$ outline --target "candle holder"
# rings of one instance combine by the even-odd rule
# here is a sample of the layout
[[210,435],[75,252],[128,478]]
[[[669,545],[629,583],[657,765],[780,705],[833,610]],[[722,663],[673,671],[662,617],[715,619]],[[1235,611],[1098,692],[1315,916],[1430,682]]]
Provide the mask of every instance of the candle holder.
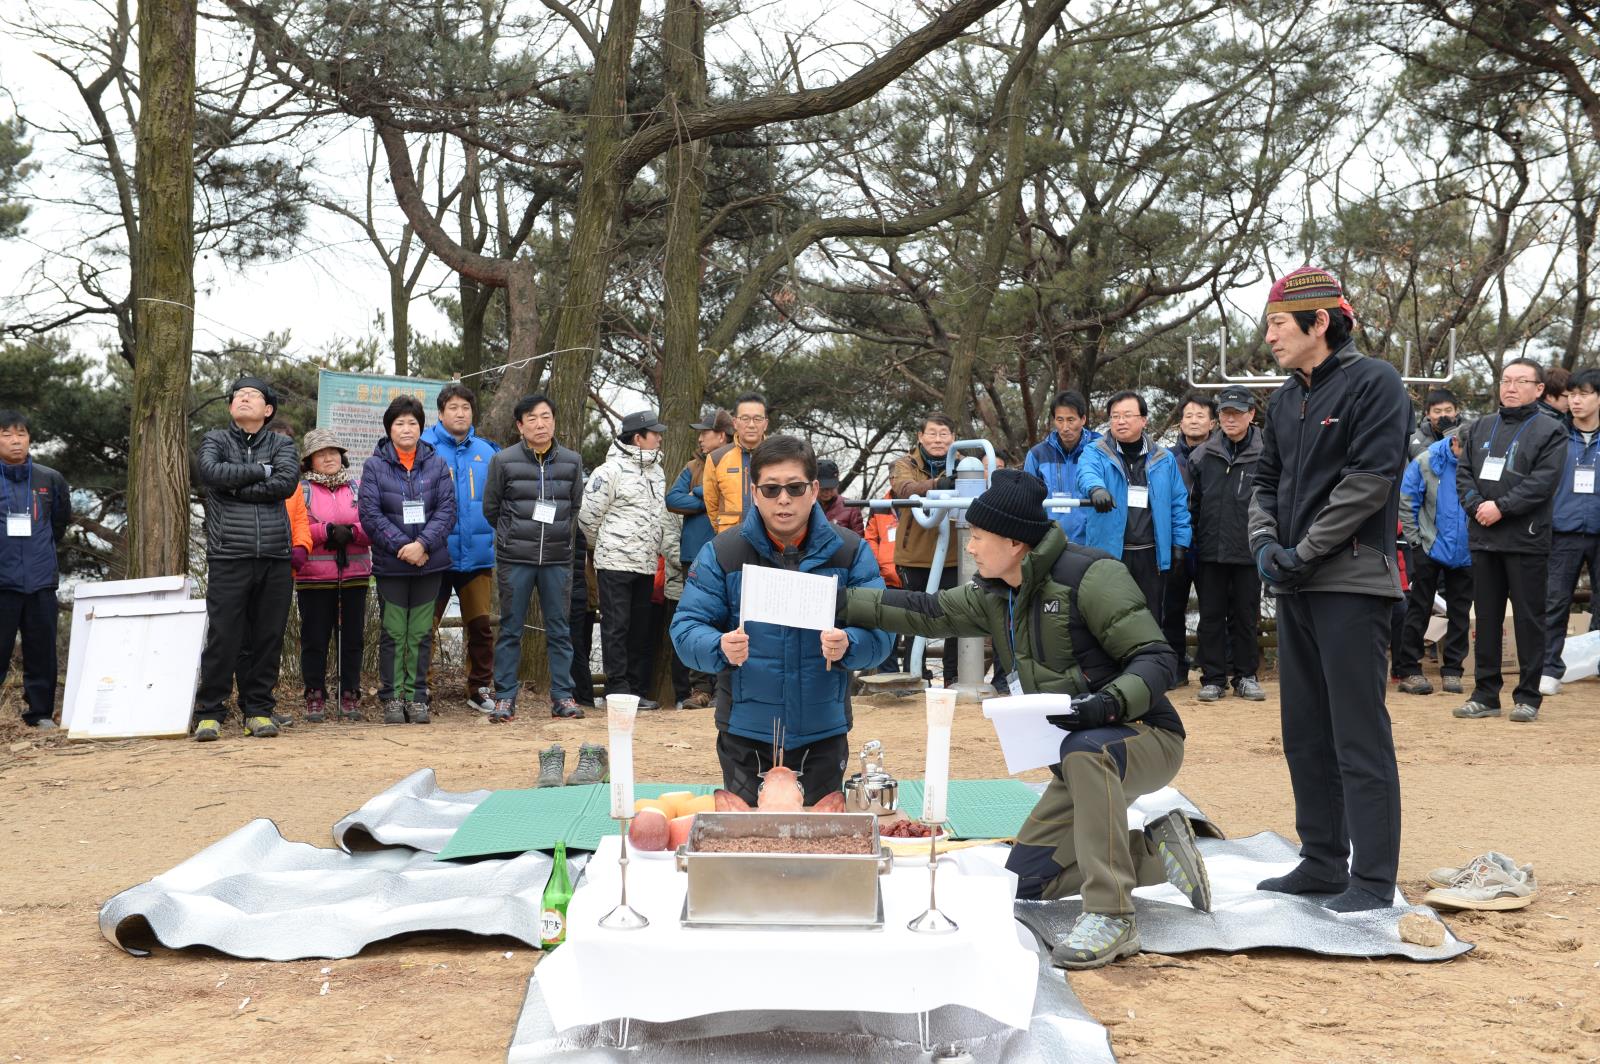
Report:
[[949,934],[958,930],[958,924],[938,909],[936,897],[937,849],[938,835],[941,825],[932,823],[929,839],[930,845],[929,867],[930,881],[930,896],[928,909],[908,922],[907,926],[912,932],[932,934]]
[[621,847],[619,859],[620,886],[621,890],[619,904],[598,921],[599,926],[607,929],[630,930],[641,929],[649,925],[648,919],[628,904],[626,877],[629,862],[628,851],[628,834],[631,818],[619,820],[621,827]]

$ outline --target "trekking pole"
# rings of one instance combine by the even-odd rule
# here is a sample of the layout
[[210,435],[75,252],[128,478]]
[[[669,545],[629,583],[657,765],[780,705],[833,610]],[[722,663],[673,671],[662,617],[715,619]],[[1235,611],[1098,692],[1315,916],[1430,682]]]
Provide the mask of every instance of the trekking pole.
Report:
[[342,710],[342,654],[343,632],[342,605],[343,593],[342,578],[344,565],[339,565],[337,551],[335,556],[336,566],[336,684],[337,690],[336,717],[341,723],[345,722]]

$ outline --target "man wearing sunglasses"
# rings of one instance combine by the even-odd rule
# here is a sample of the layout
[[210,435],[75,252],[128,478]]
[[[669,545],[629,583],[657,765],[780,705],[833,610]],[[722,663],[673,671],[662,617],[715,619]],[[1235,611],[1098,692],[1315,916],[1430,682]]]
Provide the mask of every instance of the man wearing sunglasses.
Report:
[[721,533],[699,550],[669,629],[677,653],[690,668],[718,675],[716,694],[717,750],[726,788],[754,806],[762,772],[774,765],[773,735],[775,722],[783,728],[783,765],[800,772],[807,806],[842,787],[851,724],[850,671],[876,667],[889,653],[893,639],[888,633],[862,627],[832,628],[822,632],[756,622],[741,624],[739,609],[744,566],[765,566],[836,577],[841,587],[884,588],[876,558],[862,537],[829,522],[818,502],[818,460],[808,443],[795,437],[775,435],[754,448],[749,463],[752,503],[736,527]]

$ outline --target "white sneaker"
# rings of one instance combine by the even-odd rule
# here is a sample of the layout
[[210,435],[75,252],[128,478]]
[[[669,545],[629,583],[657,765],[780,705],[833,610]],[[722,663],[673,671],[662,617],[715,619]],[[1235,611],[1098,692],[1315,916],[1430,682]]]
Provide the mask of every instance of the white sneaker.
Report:
[[495,700],[493,691],[487,687],[479,687],[475,697],[470,697],[466,700],[469,707],[484,715],[492,714],[495,707]]
[[1509,876],[1519,872],[1531,879],[1533,875],[1533,866],[1529,864],[1518,865],[1513,859],[1498,851],[1488,851],[1473,858],[1464,865],[1459,867],[1444,866],[1432,869],[1425,878],[1430,887],[1445,888],[1451,887],[1465,872],[1470,872],[1475,866],[1486,862],[1499,865]]
[[1484,855],[1462,870],[1449,887],[1432,889],[1422,898],[1422,904],[1442,908],[1499,911],[1523,908],[1531,903],[1537,891],[1537,884],[1530,865],[1518,866],[1504,855],[1492,852]]
[[1543,696],[1558,695],[1562,689],[1561,681],[1557,677],[1549,676],[1542,676],[1539,683],[1539,693]]

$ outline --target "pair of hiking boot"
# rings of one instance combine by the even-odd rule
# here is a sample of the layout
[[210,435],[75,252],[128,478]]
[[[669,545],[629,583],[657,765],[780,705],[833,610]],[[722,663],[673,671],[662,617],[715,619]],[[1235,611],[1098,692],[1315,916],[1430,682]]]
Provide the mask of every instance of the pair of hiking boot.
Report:
[[[323,689],[308,689],[304,696],[306,721],[312,723],[324,723],[329,715],[327,695]],[[348,691],[340,693],[338,705],[332,714],[336,719],[346,721],[362,721],[363,716],[359,708],[359,698],[356,692]]]
[[[1459,719],[1479,719],[1502,716],[1500,706],[1489,706],[1472,699],[1452,711],[1453,716]],[[1539,708],[1525,703],[1516,703],[1510,713],[1508,718],[1513,722],[1533,722],[1538,720]]]
[[[1211,885],[1190,820],[1179,810],[1172,810],[1144,827],[1144,833],[1161,862],[1167,881],[1187,897],[1196,910],[1210,913],[1212,905]],[[1122,915],[1082,912],[1067,937],[1052,949],[1052,963],[1059,967],[1075,970],[1097,968],[1139,952],[1141,945],[1134,914]]]
[[[1417,695],[1431,695],[1434,691],[1434,687],[1424,674],[1419,673],[1399,679],[1398,690],[1402,693]],[[1463,693],[1463,681],[1459,674],[1442,675],[1442,687],[1445,692],[1458,694]]]
[[420,702],[393,699],[383,702],[383,724],[426,724],[431,722],[428,705]]
[[[251,716],[244,719],[242,734],[246,737],[269,738],[278,736],[281,730],[272,716]],[[195,724],[192,737],[195,742],[208,742],[218,740],[221,736],[221,718],[203,718]]]
[[539,757],[540,772],[535,786],[540,788],[602,783],[609,782],[609,757],[607,747],[586,742],[580,747],[577,763],[572,773],[565,774],[566,751],[558,742],[540,752]]
[[[1267,696],[1254,675],[1237,678],[1232,685],[1236,696],[1251,701],[1264,701]],[[1218,684],[1204,684],[1196,694],[1197,701],[1212,702],[1220,701],[1225,695],[1224,687]]]

